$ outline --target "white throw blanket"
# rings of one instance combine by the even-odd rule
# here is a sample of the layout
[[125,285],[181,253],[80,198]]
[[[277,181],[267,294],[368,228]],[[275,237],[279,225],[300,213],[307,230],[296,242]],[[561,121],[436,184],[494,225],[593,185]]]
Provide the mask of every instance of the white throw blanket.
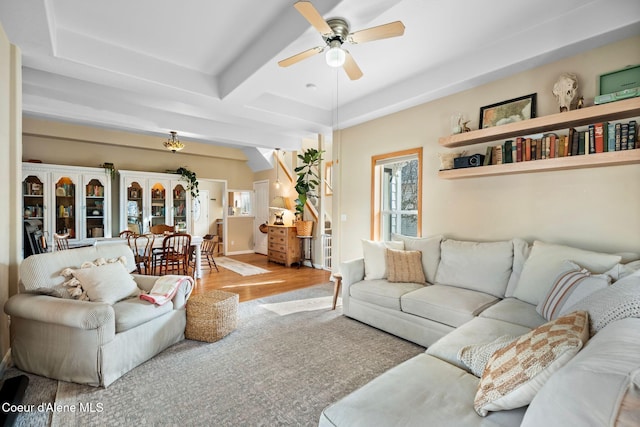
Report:
[[159,305],[163,305],[172,299],[181,285],[186,281],[189,287],[189,294],[194,284],[194,280],[190,276],[170,275],[166,275],[158,278],[150,292],[147,294],[141,294],[140,299]]

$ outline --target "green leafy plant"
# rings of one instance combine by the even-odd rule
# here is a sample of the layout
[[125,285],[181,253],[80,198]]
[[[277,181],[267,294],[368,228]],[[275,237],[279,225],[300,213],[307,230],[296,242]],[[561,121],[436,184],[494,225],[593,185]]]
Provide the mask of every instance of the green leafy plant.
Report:
[[176,170],[177,173],[181,174],[182,178],[187,181],[187,190],[191,193],[192,198],[196,199],[199,195],[198,182],[196,173],[192,171],[185,167],[181,167]]
[[104,163],[99,166],[103,168],[104,168],[106,173],[110,175],[111,179],[115,179],[117,172],[117,171],[113,163],[107,162]]
[[298,176],[295,188],[299,196],[295,201],[297,216],[301,219],[304,212],[306,201],[311,196],[315,196],[314,190],[320,185],[320,178],[316,171],[320,164],[324,152],[313,148],[310,148],[297,156],[301,163],[301,165],[295,168],[295,172]]

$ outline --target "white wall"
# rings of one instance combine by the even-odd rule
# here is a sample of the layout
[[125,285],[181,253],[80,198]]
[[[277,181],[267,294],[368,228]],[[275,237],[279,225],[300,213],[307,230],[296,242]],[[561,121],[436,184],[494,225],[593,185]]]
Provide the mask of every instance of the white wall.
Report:
[[[0,206],[3,212],[0,216],[0,251],[0,307],[3,307],[9,296],[17,292],[17,270],[22,244],[22,230],[20,194],[21,156],[21,116],[21,86],[21,55],[19,49],[10,43],[1,25],[0,28],[0,184]],[[3,312],[0,316],[0,360],[7,354],[9,347],[9,319]]]
[[[640,62],[640,37],[635,37],[522,73],[347,129],[334,136],[334,159],[338,159],[340,183],[333,197],[335,224],[343,214],[347,219],[339,224],[339,256],[342,261],[362,255],[360,239],[370,239],[370,156],[410,148],[424,146],[422,226],[424,236],[442,233],[452,238],[475,240],[499,240],[519,236],[531,241],[535,239],[572,245],[587,249],[610,251],[640,251],[640,165],[633,165],[443,181],[436,176],[439,166],[438,153],[450,151],[438,145],[438,137],[450,134],[450,114],[455,111],[463,112],[472,120],[470,127],[477,130],[479,107],[537,92],[538,117],[557,112],[557,105],[550,89],[561,72],[575,72],[578,76],[581,94],[591,103],[596,92],[596,81],[599,74]],[[484,153],[484,146],[467,148],[472,152]]]

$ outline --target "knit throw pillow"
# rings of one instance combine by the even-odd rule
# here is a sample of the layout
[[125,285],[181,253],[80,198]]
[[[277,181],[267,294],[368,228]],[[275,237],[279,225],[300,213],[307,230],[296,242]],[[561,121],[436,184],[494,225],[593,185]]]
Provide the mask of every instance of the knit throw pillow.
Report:
[[507,346],[517,338],[509,335],[504,335],[488,343],[468,345],[459,350],[457,357],[464,365],[468,367],[471,373],[477,377],[481,377],[489,360],[495,352]]
[[605,274],[593,274],[588,270],[570,261],[565,261],[559,270],[559,274],[555,280],[553,285],[546,295],[537,306],[536,311],[547,320],[552,320],[568,312],[567,309],[587,296],[601,289],[607,288],[611,282],[611,277]]
[[489,361],[482,375],[474,402],[474,408],[479,415],[486,416],[489,411],[497,411],[517,408],[528,405],[536,394],[552,374],[566,364],[582,347],[589,337],[588,315],[586,311],[576,311],[549,322],[523,335],[502,349],[495,352]]
[[422,263],[422,253],[419,251],[410,251],[396,250],[387,248],[385,253],[388,272],[388,276],[387,280],[390,282],[404,282],[425,284],[426,280]]

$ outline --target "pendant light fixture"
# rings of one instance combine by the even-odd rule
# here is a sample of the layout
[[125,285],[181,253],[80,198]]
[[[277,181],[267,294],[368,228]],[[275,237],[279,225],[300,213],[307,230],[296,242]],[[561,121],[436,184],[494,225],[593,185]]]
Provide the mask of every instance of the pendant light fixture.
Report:
[[164,142],[164,147],[171,151],[175,153],[176,152],[182,150],[186,146],[176,138],[177,132],[175,131],[170,131],[170,136],[168,140]]

